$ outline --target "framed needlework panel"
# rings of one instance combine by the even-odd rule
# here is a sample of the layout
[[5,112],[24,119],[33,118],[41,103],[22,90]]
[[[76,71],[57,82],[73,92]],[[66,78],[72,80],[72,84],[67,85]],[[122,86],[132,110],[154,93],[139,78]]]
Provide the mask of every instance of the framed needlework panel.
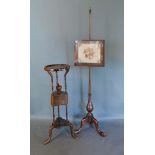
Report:
[[104,51],[105,47],[105,41],[103,40],[82,40],[80,41],[75,41],[75,46],[74,61],[74,65],[77,66],[88,66],[92,67],[90,66],[103,67],[104,65],[104,60],[105,54],[104,56],[105,50]]

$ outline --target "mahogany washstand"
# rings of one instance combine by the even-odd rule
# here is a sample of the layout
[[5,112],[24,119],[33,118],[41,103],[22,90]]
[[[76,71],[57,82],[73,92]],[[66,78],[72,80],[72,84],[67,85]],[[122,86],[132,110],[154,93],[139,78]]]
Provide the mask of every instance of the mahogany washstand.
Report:
[[[70,127],[71,136],[74,137],[75,137],[75,133],[74,132],[72,123],[68,120],[68,109],[67,111],[68,100],[67,85],[66,78],[67,74],[69,71],[70,70],[70,66],[67,64],[55,64],[51,65],[45,66],[44,70],[47,71],[51,78],[52,93],[51,94],[51,104],[53,111],[53,121],[49,128],[48,133],[48,137],[44,142],[44,144],[48,144],[51,140],[52,135],[52,131],[54,128],[58,128],[66,126]],[[65,71],[64,76],[64,82],[65,88],[63,92],[62,90],[62,85],[60,85],[58,78],[58,72],[61,71]],[[60,106],[63,105],[65,106],[66,116],[66,118],[65,119],[61,117],[60,116]],[[54,90],[53,77],[53,73],[55,73],[56,77],[56,90]],[[58,117],[55,118],[55,107],[57,107],[57,109]]]

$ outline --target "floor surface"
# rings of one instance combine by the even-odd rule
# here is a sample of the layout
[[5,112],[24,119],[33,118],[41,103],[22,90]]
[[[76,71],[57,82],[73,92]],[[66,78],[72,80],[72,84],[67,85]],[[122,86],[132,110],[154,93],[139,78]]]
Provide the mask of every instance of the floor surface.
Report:
[[[92,126],[86,125],[78,136],[78,137],[74,139],[71,137],[69,128],[67,127],[62,128],[53,130],[53,135],[52,142],[46,145],[43,145],[42,141],[47,138],[50,121],[45,119],[31,119],[31,144],[30,148],[31,152],[30,151],[31,155],[123,155],[124,153],[124,121],[122,120],[105,120],[104,123],[100,121],[100,126],[103,130],[103,123],[104,125],[104,131],[106,131],[107,135],[108,136],[104,138],[99,136],[96,132],[94,127]],[[74,123],[75,127],[78,127],[79,123]]]

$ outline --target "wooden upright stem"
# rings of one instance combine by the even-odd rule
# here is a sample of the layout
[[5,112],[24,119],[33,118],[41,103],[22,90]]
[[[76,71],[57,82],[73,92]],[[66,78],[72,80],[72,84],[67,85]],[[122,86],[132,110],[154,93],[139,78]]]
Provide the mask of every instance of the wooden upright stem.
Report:
[[[91,67],[89,67],[89,74],[88,89],[88,100],[87,107],[86,108],[88,112],[92,112],[93,110],[92,97],[91,82]],[[92,23],[90,22],[92,22],[91,18],[92,20],[91,15],[91,7],[89,10],[89,40],[91,40],[91,33]]]

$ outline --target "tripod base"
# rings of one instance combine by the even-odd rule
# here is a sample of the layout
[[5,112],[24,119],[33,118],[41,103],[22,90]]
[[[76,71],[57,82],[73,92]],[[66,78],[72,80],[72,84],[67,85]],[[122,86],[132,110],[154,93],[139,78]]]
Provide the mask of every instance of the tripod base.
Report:
[[60,117],[59,117],[51,124],[53,125],[50,125],[48,132],[48,137],[44,142],[44,144],[47,144],[51,142],[52,132],[53,129],[56,128],[64,127],[65,126],[69,126],[70,128],[71,135],[74,139],[75,135],[75,133],[74,132],[72,123],[71,123],[67,120]]
[[91,112],[90,113],[88,112],[86,116],[81,120],[80,128],[74,131],[76,135],[77,134],[78,134],[84,126],[86,123],[93,124],[94,124],[97,132],[100,136],[105,137],[106,135],[106,133],[100,130],[98,122]]

